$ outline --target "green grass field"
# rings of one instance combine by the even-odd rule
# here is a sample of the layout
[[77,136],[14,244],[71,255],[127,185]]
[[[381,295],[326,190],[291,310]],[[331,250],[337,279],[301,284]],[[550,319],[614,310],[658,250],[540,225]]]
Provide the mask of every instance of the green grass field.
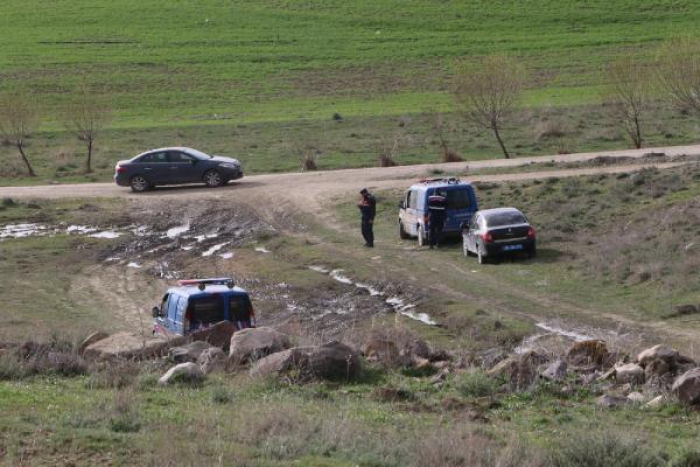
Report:
[[[408,120],[398,157],[400,163],[436,160],[438,147],[430,141],[430,122],[424,115],[428,110],[451,111],[450,81],[456,62],[495,53],[509,53],[524,63],[532,79],[522,103],[531,110],[551,105],[580,116],[583,123],[573,122],[566,150],[624,147],[628,144],[618,135],[580,135],[598,124],[612,126],[583,106],[599,102],[602,67],[619,54],[631,54],[649,62],[664,39],[698,32],[700,12],[693,1],[631,0],[580,2],[547,0],[425,2],[392,0],[343,2],[283,1],[225,2],[210,0],[195,3],[180,1],[5,1],[0,24],[4,39],[0,45],[0,92],[28,88],[40,103],[42,123],[30,141],[29,155],[36,163],[41,180],[82,181],[80,143],[66,134],[57,113],[81,82],[112,98],[115,114],[110,129],[97,144],[97,180],[106,180],[115,161],[159,145],[184,144],[241,157],[252,173],[299,169],[297,149],[311,144],[322,149],[321,168],[374,165],[380,140],[393,137],[398,119]],[[453,117],[461,134],[453,136],[454,146],[467,158],[498,157],[499,152],[490,135],[468,129],[466,124]],[[516,154],[537,154],[563,150],[533,143],[532,114],[527,112],[520,118],[529,124],[526,132],[518,121],[504,137]],[[694,141],[697,131],[695,123],[684,123],[680,134],[667,135],[671,116],[656,113],[649,123],[653,143],[677,143]],[[11,183],[17,158],[13,148],[1,147],[0,156],[7,161],[0,182]],[[331,120],[335,111],[345,117],[342,125]]]

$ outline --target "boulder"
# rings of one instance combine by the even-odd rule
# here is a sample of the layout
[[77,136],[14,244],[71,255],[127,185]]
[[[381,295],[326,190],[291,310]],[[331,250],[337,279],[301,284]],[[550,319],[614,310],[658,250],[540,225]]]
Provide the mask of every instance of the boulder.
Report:
[[134,333],[124,332],[120,332],[98,341],[91,344],[86,347],[83,354],[86,359],[101,360],[130,360],[148,358],[163,355],[167,350],[169,343],[167,340],[153,337],[146,337]]
[[638,391],[634,391],[627,395],[627,399],[632,403],[637,404],[641,404],[645,402],[646,398],[643,393],[642,393]]
[[644,404],[648,407],[654,408],[659,407],[663,405],[667,402],[666,397],[663,395],[659,395],[651,400],[646,404]]
[[279,332],[272,328],[268,327],[260,327],[244,329],[234,334],[230,340],[230,350],[229,355],[231,360],[237,363],[260,359],[268,355],[288,349],[292,346],[288,336]]
[[672,370],[671,364],[665,360],[659,358],[652,360],[648,360],[644,368],[646,380],[649,381],[653,379],[657,379],[665,375],[669,374]]
[[644,369],[640,366],[634,363],[629,363],[615,366],[616,373],[615,374],[615,379],[618,384],[644,384]]
[[629,399],[627,397],[608,394],[599,397],[596,401],[596,405],[606,408],[613,408],[626,405],[630,403]]
[[646,367],[649,362],[656,360],[662,360],[671,366],[675,365],[676,360],[679,354],[676,350],[668,348],[662,345],[657,345],[639,353],[636,359],[636,362],[643,367]]
[[204,374],[207,374],[224,369],[226,366],[227,360],[226,355],[223,350],[217,347],[210,347],[202,352],[197,359],[197,363]]
[[700,368],[695,368],[684,373],[675,380],[672,387],[672,391],[682,403],[689,405],[694,405],[700,403]]
[[180,346],[170,348],[168,352],[168,358],[175,363],[196,362],[201,354],[206,350],[213,347],[208,342],[204,341],[196,341]]
[[609,357],[609,353],[605,342],[600,340],[586,340],[584,341],[574,343],[569,349],[566,358],[569,364],[579,366],[591,365],[600,366],[604,365]]
[[529,351],[522,355],[514,355],[502,361],[487,372],[489,376],[503,378],[512,385],[521,388],[531,385],[538,376],[538,367],[548,362],[546,357],[534,351]]
[[540,374],[543,378],[552,381],[558,381],[562,380],[566,377],[567,373],[567,365],[565,361],[561,359],[558,359],[547,366]]
[[212,346],[228,350],[232,337],[238,330],[235,324],[229,321],[221,321],[208,328],[197,331],[188,336],[188,341],[206,341]]
[[110,336],[109,334],[102,332],[98,331],[91,334],[84,339],[80,345],[78,349],[79,355],[83,355],[86,348],[91,345]]
[[157,382],[161,385],[167,385],[176,382],[195,382],[200,381],[204,378],[204,374],[196,363],[188,362],[179,364],[169,369]]
[[312,379],[349,380],[358,378],[361,369],[359,355],[353,348],[338,342],[334,341],[321,346],[307,347],[299,347],[272,354],[256,362],[250,371],[251,376],[258,377],[281,376],[291,377],[297,381],[304,381]]

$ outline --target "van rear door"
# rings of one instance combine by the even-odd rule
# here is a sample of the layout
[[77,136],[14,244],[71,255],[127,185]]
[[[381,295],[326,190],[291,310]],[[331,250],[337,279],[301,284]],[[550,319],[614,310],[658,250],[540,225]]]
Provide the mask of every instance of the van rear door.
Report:
[[455,187],[449,187],[439,191],[445,191],[445,196],[447,199],[447,218],[444,231],[460,231],[462,223],[469,223],[471,219],[472,214],[477,210],[476,201],[473,190],[470,186],[459,186]]

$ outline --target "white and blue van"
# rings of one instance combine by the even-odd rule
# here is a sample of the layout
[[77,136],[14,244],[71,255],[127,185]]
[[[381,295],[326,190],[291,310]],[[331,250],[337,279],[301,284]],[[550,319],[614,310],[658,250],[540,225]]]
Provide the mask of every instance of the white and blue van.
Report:
[[468,225],[473,215],[478,209],[478,204],[474,188],[470,183],[464,182],[457,178],[439,178],[422,180],[410,187],[399,204],[398,228],[400,238],[405,239],[413,237],[417,237],[420,246],[427,243],[427,235],[429,231],[428,208],[428,200],[430,196],[442,196],[446,198],[447,219],[443,231],[444,235],[461,234],[463,225]]

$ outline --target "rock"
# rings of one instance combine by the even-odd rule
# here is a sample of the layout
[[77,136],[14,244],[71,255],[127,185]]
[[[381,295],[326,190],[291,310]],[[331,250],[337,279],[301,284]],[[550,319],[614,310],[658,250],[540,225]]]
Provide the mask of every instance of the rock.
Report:
[[231,337],[229,357],[233,361],[237,363],[260,359],[268,355],[288,349],[292,346],[288,336],[279,332],[272,328],[268,327],[242,329]]
[[646,398],[642,393],[638,391],[634,391],[627,395],[627,399],[631,402],[637,404],[641,404],[645,402]]
[[666,361],[657,357],[656,359],[649,361],[648,359],[645,368],[645,376],[648,381],[657,378],[661,377],[671,372],[671,365]]
[[422,362],[425,360],[437,360],[442,359],[443,354],[439,353],[433,355],[430,348],[426,342],[411,335],[402,335],[394,336],[387,334],[375,333],[370,336],[362,347],[362,353],[366,356],[369,361],[381,364],[389,368],[415,366],[417,362]]
[[680,305],[675,307],[673,312],[668,317],[675,317],[691,315],[700,313],[700,309],[698,306],[690,304],[686,304],[684,305]]
[[616,375],[616,368],[615,366],[610,369],[599,376],[597,379],[604,381],[608,380],[612,380]]
[[443,383],[447,378],[450,373],[450,372],[449,368],[444,368],[430,378],[429,383],[432,385],[437,385]]
[[612,394],[606,394],[596,399],[596,405],[607,408],[613,408],[626,405],[630,403],[627,397],[611,395]]
[[197,331],[188,336],[188,341],[206,341],[212,346],[228,350],[233,334],[239,331],[235,324],[229,321],[221,321],[208,328]]
[[658,345],[640,352],[635,361],[644,368],[650,362],[654,360],[662,360],[673,367],[679,354],[676,350],[670,349],[662,345]]
[[387,339],[383,339],[375,336],[362,346],[362,352],[369,362],[380,363],[390,368],[401,366],[406,366],[411,362],[410,358],[401,357],[399,349],[395,342]]
[[195,341],[184,345],[170,348],[168,352],[168,358],[175,363],[196,362],[202,352],[212,347],[210,344],[204,341]]
[[109,334],[102,332],[98,331],[91,334],[84,339],[80,345],[78,349],[78,354],[83,355],[87,347],[99,341],[108,338]]
[[512,385],[520,388],[532,385],[538,374],[537,370],[539,366],[544,364],[548,361],[546,357],[533,351],[529,351],[522,355],[515,355],[507,358],[499,363],[487,372],[488,375],[494,377],[502,377]]
[[176,382],[193,382],[200,381],[204,378],[204,374],[196,364],[191,362],[179,364],[169,369],[157,382],[161,385],[167,385]]
[[540,373],[540,376],[548,380],[553,381],[558,381],[562,380],[566,377],[567,373],[567,365],[565,361],[561,359],[559,359],[549,365],[545,370]]
[[507,359],[508,355],[499,349],[492,349],[483,354],[480,359],[481,365],[484,370],[489,370],[493,368],[501,362]]
[[250,371],[251,376],[256,377],[283,376],[291,376],[297,381],[304,381],[312,379],[328,379],[332,380],[347,379],[356,379],[361,371],[359,354],[353,349],[341,343],[334,341],[321,346],[307,347],[299,347],[272,354],[256,362]]
[[665,396],[663,395],[659,395],[648,402],[645,406],[653,408],[659,407],[665,404],[667,400]]
[[625,364],[619,365],[615,367],[616,372],[615,375],[616,382],[619,384],[624,384],[628,383],[635,384],[644,384],[644,369],[640,366],[634,363]]
[[226,366],[227,360],[226,355],[223,350],[217,347],[210,347],[202,352],[197,359],[197,363],[204,374],[207,374],[224,369]]
[[417,356],[415,356],[414,355],[412,364],[414,368],[419,369],[421,369],[434,368],[431,361],[428,359]]
[[568,349],[566,360],[573,365],[591,365],[602,366],[605,362],[609,353],[605,342],[600,340],[588,340],[575,343]]
[[137,334],[126,332],[120,332],[107,337],[87,346],[84,351],[84,356],[86,359],[101,360],[128,360],[148,358],[163,355],[167,350],[169,343],[167,340],[151,337],[145,337]]
[[373,399],[378,400],[384,402],[390,402],[405,401],[413,399],[414,397],[413,393],[409,390],[401,388],[387,387],[380,387],[372,391],[371,396]]
[[681,402],[688,405],[694,405],[700,403],[700,368],[695,368],[684,373],[675,380],[671,389]]

